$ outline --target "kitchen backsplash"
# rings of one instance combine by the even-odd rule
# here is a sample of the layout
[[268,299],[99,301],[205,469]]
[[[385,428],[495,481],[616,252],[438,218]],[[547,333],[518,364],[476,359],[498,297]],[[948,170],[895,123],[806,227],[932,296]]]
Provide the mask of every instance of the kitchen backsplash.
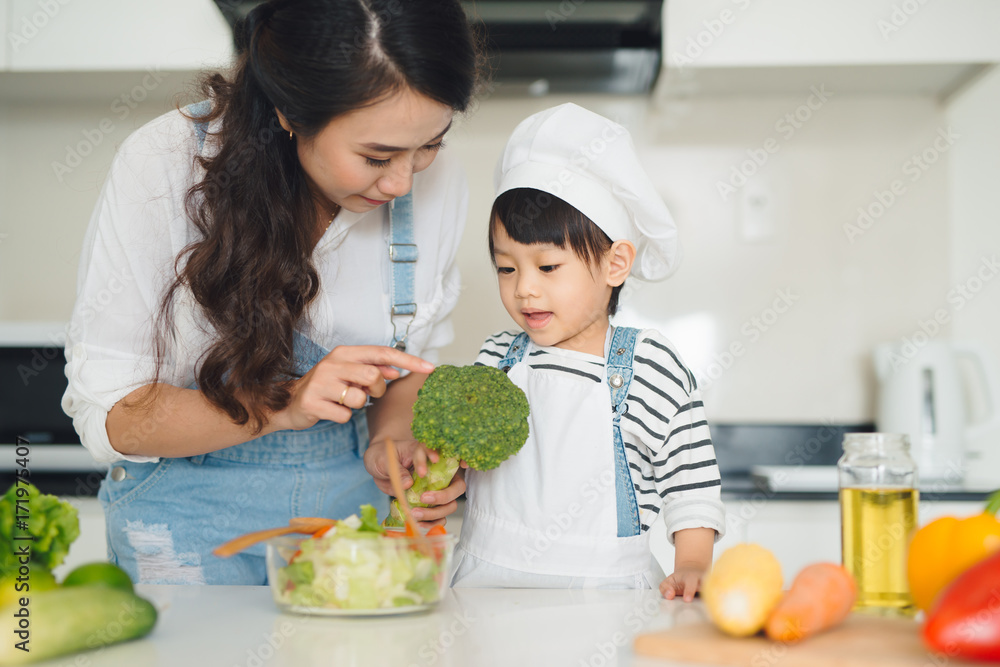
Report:
[[[1000,358],[995,313],[1000,312],[1000,281],[995,281],[996,206],[989,219],[954,219],[953,191],[971,184],[954,182],[954,166],[955,155],[969,156],[977,136],[955,126],[956,118],[982,132],[988,122],[971,110],[954,115],[937,99],[913,96],[852,96],[830,89],[821,80],[800,95],[657,99],[574,96],[572,100],[628,125],[645,163],[677,220],[684,252],[682,268],[664,284],[627,283],[619,319],[628,324],[661,328],[673,340],[700,380],[710,418],[727,422],[863,423],[874,419],[875,381],[870,352],[877,342],[951,337],[956,333],[989,345]],[[135,128],[171,106],[162,89],[148,99],[115,105],[115,98],[53,103],[0,101],[0,320],[62,320],[69,316],[75,292],[76,266],[84,230],[116,146]],[[465,286],[455,314],[456,341],[442,352],[442,362],[470,363],[485,335],[512,326],[497,297],[485,236],[494,163],[511,129],[527,115],[570,98],[510,98],[501,91],[481,101],[471,115],[457,123],[446,142],[467,166],[472,199],[460,259]],[[997,198],[992,180],[962,199],[976,213],[979,202]],[[984,153],[965,158],[964,170],[989,159]],[[1000,100],[1000,84],[992,83],[986,94]]]

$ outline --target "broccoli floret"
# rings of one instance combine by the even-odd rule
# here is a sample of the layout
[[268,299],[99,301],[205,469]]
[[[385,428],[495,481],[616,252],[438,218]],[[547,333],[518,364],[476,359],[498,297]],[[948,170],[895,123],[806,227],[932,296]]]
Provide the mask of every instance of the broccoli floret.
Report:
[[[475,470],[491,470],[519,451],[527,439],[529,406],[523,391],[512,382],[502,370],[487,366],[457,366],[441,365],[431,373],[420,390],[413,408],[412,433],[416,439],[440,455],[439,461],[428,465],[428,474],[423,478],[414,476],[414,484],[406,493],[408,502],[414,506],[426,506],[418,500],[423,492],[446,488],[458,468],[460,459],[466,461]],[[402,516],[394,500],[386,526],[402,525]]]
[[529,405],[523,391],[511,382],[504,371],[486,366],[468,366],[460,367],[444,365],[437,368],[426,380],[413,407],[412,431],[415,438],[444,457],[464,460],[475,470],[491,470],[520,450],[527,438]]

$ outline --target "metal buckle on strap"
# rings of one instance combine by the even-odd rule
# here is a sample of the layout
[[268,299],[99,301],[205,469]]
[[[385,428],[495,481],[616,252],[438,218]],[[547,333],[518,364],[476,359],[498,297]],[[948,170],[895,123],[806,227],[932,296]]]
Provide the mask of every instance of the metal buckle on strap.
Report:
[[403,243],[391,243],[389,246],[389,253],[390,261],[394,262],[409,263],[413,263],[417,261],[418,257],[418,250],[416,244]]
[[[403,304],[394,304],[391,308],[391,320],[393,327],[393,347],[402,351],[406,351],[406,346],[405,342],[408,337],[411,324],[415,318],[417,307],[417,303],[405,303]],[[406,325],[406,328],[401,338],[399,336],[395,318],[399,316],[409,316],[410,318]]]
[[391,316],[393,317],[405,315],[410,315],[412,316],[416,314],[417,307],[417,303],[404,303],[402,304],[394,304],[391,309]]

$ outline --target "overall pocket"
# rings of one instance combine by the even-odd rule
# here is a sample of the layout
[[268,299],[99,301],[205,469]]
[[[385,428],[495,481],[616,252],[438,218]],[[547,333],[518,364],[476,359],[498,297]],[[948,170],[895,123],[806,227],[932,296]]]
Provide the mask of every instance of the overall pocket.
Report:
[[159,462],[151,463],[141,463],[125,461],[116,462],[109,470],[101,485],[98,496],[106,512],[111,509],[134,501],[140,498],[156,485],[164,476],[172,464],[174,459],[162,458]]

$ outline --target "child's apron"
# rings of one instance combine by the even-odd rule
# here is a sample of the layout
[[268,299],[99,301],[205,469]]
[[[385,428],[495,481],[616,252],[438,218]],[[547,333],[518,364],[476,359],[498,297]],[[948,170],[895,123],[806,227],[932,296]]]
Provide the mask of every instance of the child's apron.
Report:
[[533,345],[525,333],[517,337],[499,366],[525,392],[531,407],[528,439],[521,451],[492,471],[468,471],[468,497],[459,550],[493,566],[511,571],[491,585],[476,576],[477,585],[518,586],[518,573],[604,580],[611,579],[653,582],[655,578],[647,533],[641,532],[634,486],[628,467],[619,422],[626,409],[625,401],[632,376],[632,361],[638,329],[615,328],[604,365],[595,356],[549,347],[547,353],[575,360],[574,367],[579,368],[581,359],[592,364],[593,373],[548,369],[540,362],[530,369]]

